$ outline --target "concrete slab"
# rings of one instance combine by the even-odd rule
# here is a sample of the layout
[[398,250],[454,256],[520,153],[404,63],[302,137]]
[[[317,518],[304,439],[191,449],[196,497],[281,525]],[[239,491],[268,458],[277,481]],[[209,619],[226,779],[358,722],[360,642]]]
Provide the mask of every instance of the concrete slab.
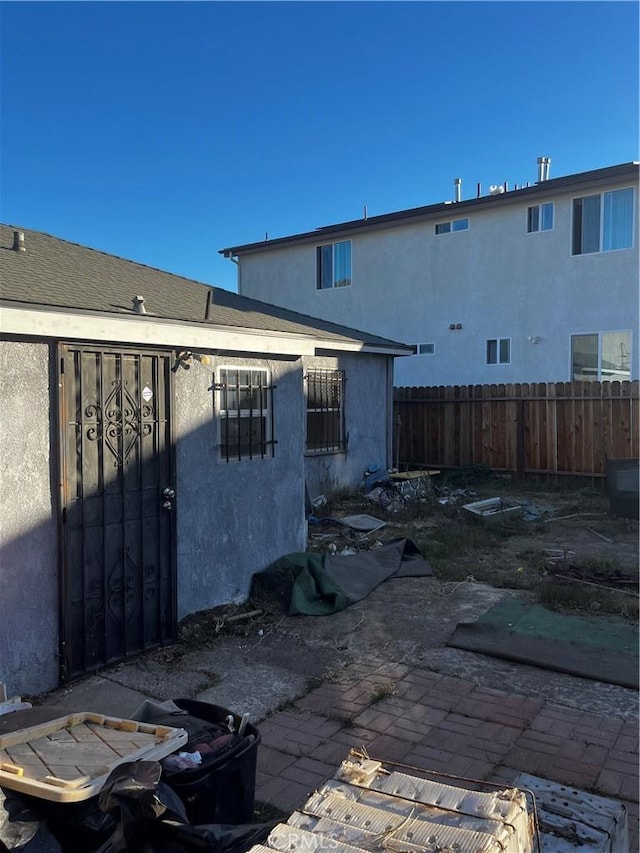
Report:
[[56,706],[64,710],[81,711],[90,711],[118,717],[128,718],[143,701],[146,697],[143,692],[119,684],[99,676],[93,676],[74,684],[46,695],[41,704]]
[[155,660],[151,658],[141,658],[140,660],[113,668],[109,672],[109,679],[115,683],[140,692],[151,698],[162,701],[178,697],[188,697],[207,688],[218,679],[217,674],[205,668],[192,667],[185,661],[180,659],[168,665],[161,660]]
[[219,705],[240,714],[248,713],[252,723],[259,721],[288,702],[305,694],[308,688],[308,681],[305,677],[279,667],[260,664],[249,664],[230,674],[218,684],[196,696],[197,700]]

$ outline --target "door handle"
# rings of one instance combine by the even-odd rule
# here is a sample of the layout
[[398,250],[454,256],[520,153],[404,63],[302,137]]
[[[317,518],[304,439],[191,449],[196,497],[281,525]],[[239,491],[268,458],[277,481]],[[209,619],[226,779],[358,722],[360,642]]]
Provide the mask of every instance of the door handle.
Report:
[[170,487],[167,487],[162,490],[161,496],[162,502],[162,508],[167,511],[172,511],[174,502],[176,495],[175,490]]

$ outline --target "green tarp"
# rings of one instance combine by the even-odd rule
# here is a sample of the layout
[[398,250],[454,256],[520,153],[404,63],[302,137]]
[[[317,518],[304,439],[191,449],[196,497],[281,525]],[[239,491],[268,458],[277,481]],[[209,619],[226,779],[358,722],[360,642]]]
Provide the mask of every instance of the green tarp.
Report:
[[449,646],[478,652],[505,659],[529,664],[582,677],[632,688],[639,687],[638,648],[638,627],[620,618],[599,616],[595,617],[566,615],[512,596],[508,596],[473,623],[459,623],[448,643]]
[[363,551],[347,555],[331,555],[303,552],[292,553],[282,557],[262,572],[253,576],[251,599],[260,599],[266,595],[279,600],[289,614],[318,615],[330,615],[364,598],[381,583],[393,577],[407,577],[428,576],[432,574],[432,569],[411,540],[400,538],[371,551]]

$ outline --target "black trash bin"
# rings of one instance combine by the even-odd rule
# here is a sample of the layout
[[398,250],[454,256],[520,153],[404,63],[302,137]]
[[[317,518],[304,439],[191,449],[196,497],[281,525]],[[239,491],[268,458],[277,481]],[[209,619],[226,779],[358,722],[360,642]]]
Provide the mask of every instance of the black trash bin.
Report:
[[[204,758],[202,764],[196,767],[175,772],[163,771],[163,779],[178,795],[184,803],[189,821],[193,825],[218,823],[227,824],[244,824],[253,822],[257,753],[261,737],[257,728],[248,723],[242,736],[233,747],[219,756]],[[240,716],[222,707],[199,701],[186,699],[173,699],[175,704],[195,720],[213,724],[224,724],[230,714],[233,718],[236,731],[241,723]],[[172,726],[185,727],[186,718],[178,713]],[[194,744],[190,739],[181,751],[188,751]]]

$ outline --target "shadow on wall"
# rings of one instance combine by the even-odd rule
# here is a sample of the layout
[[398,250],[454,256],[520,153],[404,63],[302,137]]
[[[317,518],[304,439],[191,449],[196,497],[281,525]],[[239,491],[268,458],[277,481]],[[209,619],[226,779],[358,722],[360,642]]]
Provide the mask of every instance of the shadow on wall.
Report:
[[[65,563],[60,584],[58,564],[58,520],[53,497],[59,477],[46,452],[39,455],[38,464],[29,470],[31,492],[16,485],[23,479],[22,453],[3,472],[3,525],[0,552],[0,677],[11,694],[35,694],[57,686],[60,669],[68,679],[174,639],[177,617],[247,597],[252,575],[283,554],[304,548],[304,460],[301,429],[302,403],[279,406],[275,425],[281,437],[274,456],[229,462],[220,458],[211,394],[211,372],[177,380],[175,407],[193,397],[201,397],[200,408],[185,418],[175,411],[178,441],[159,450],[158,435],[144,433],[136,447],[128,447],[120,429],[96,428],[95,417],[87,416],[83,441],[76,432],[77,412],[71,417],[66,448],[74,456],[65,473],[67,488],[75,497],[66,504],[66,521],[63,526]],[[278,380],[283,395],[300,395],[299,368],[282,370]],[[26,424],[23,413],[6,442],[23,441]],[[171,454],[175,454],[175,477],[171,477]],[[84,458],[86,471],[82,478],[77,474]],[[162,494],[168,487],[176,496]]]

